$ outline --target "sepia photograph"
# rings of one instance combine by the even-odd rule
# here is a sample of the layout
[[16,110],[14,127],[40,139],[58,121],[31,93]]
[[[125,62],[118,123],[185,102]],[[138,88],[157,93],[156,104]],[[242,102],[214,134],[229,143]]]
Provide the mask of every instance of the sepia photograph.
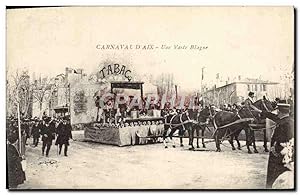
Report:
[[295,116],[295,8],[291,6],[104,6],[58,6],[22,7],[6,6],[6,79],[6,189],[11,190],[267,190],[295,190]]

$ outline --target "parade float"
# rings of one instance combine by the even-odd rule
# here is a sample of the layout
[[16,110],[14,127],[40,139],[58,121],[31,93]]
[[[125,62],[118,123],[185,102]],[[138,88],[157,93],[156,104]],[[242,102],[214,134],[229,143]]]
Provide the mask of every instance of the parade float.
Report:
[[[142,113],[142,109],[137,108],[122,110],[122,117],[119,110],[111,107],[107,102],[101,107],[97,101],[101,97],[107,94],[110,95],[108,99],[109,101],[114,102],[118,95],[122,94],[128,97],[138,97],[141,103],[145,103],[145,95],[157,93],[157,87],[148,82],[134,81],[133,77],[137,78],[129,68],[123,65],[115,64],[104,66],[94,75],[87,79],[77,78],[73,78],[73,82],[70,82],[70,107],[71,123],[73,127],[73,130],[84,130],[84,140],[120,146],[154,143],[161,140],[156,135],[162,134],[163,128],[163,120],[159,109],[152,108],[148,109]],[[124,103],[127,106],[132,99]],[[68,77],[72,80],[71,76]],[[144,85],[146,86],[144,90]]]
[[[108,113],[104,114],[104,118],[99,117],[97,116],[97,122],[92,122],[85,125],[84,137],[87,140],[107,144],[122,146],[144,144],[151,143],[155,143],[161,140],[156,135],[161,135],[163,131],[163,119],[160,115],[160,110],[150,110],[142,115],[140,115],[141,110],[137,109],[132,110],[128,112],[128,116],[118,120],[116,114],[117,113],[111,114],[115,111],[111,108]],[[143,82],[111,82],[111,94],[115,94],[113,90],[117,88],[133,89],[140,90],[140,96],[143,100]]]

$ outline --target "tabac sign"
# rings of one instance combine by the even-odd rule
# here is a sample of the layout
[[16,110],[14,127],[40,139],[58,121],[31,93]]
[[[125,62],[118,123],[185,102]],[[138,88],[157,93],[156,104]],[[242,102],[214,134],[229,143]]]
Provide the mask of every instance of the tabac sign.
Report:
[[114,75],[121,76],[130,81],[132,80],[132,71],[127,67],[125,65],[113,64],[114,65],[109,65],[105,66],[98,72],[98,76],[100,79],[104,79],[109,76]]

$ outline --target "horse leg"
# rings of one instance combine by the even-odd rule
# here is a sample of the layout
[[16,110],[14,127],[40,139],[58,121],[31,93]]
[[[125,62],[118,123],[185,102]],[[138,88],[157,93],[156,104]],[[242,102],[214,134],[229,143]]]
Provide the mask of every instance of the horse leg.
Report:
[[97,111],[96,122],[98,122],[99,118],[99,109],[101,108],[97,107]]
[[256,150],[255,136],[254,131],[252,131],[253,143],[253,145],[254,153],[258,153],[257,148]]
[[168,148],[167,144],[165,138],[166,140],[167,135],[166,137],[168,129],[168,128],[165,127],[164,129],[163,136],[163,143],[166,149],[167,148]]
[[[220,141],[218,136],[218,132],[215,133],[215,137],[216,149],[217,147],[216,152],[221,152],[220,145]],[[216,131],[217,131],[217,130],[216,129]]]
[[181,147],[185,146],[183,145],[183,141],[184,131],[183,130],[179,130],[180,143],[180,147]]
[[[172,143],[172,147],[175,148],[176,147],[175,144],[175,140],[172,139],[172,137],[174,133],[176,130],[177,129],[171,129],[171,131],[169,135],[170,140]],[[180,130],[179,129],[179,131],[180,131]]]
[[189,150],[194,150],[193,142],[194,134],[194,129],[191,127],[188,128],[189,136]]
[[233,141],[233,137],[235,136],[231,135],[229,141],[230,145],[231,143],[232,149],[232,150],[236,150],[236,148],[234,146]]
[[202,144],[203,148],[206,148],[204,141],[204,134],[205,128],[202,128],[202,134],[201,132],[202,140]]
[[236,135],[234,136],[236,141],[237,141],[238,148],[236,149],[241,150],[241,146],[238,138],[238,135]]
[[[199,133],[200,130],[197,126],[196,130],[197,140],[197,148],[201,148],[199,146],[199,135],[200,131]],[[203,142],[202,141],[202,143],[203,143]]]
[[247,129],[245,129],[246,140],[246,144],[247,148],[249,154],[252,154],[252,150],[251,152],[249,145],[250,145],[250,137],[249,130]]
[[265,150],[263,151],[268,152],[269,152],[267,145],[267,139],[266,135],[267,137],[266,133],[266,129],[264,129],[264,146]]

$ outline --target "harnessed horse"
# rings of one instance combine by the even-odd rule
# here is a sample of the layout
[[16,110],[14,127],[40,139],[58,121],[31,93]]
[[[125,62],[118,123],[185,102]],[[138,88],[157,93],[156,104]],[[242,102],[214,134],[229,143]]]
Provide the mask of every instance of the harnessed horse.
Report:
[[[271,104],[273,103],[266,99],[261,99],[257,101],[253,104],[253,105],[259,109],[263,111],[270,112],[274,111],[275,107]],[[267,137],[265,125],[266,125],[265,120],[267,118],[264,118],[260,115],[257,116],[254,121],[255,123],[253,124],[261,124],[265,127],[263,128],[262,128],[264,136],[264,142],[263,147],[264,145],[264,150],[265,152],[269,152],[268,148],[267,147]],[[253,137],[253,140],[255,146],[255,138],[254,131],[250,131],[250,136]],[[255,117],[255,115],[253,116]]]
[[[204,141],[204,133],[206,128],[208,128],[207,126],[210,121],[212,121],[209,119],[212,119],[213,115],[211,107],[209,106],[210,107],[206,107],[197,114],[197,122],[193,127],[193,132],[194,130],[196,131],[197,139],[197,148],[201,148],[199,146],[199,139],[200,131],[201,129],[202,143],[203,148],[205,148],[206,147]],[[194,134],[192,131],[192,140],[191,142],[193,143]]]
[[[192,136],[191,134],[193,126],[194,122],[195,124],[196,115],[196,111],[192,110],[193,109],[189,109],[179,114],[167,114],[164,118],[164,124],[163,141],[165,148],[168,148],[166,141],[166,137],[169,137],[172,142],[173,147],[175,148],[175,143],[172,137],[175,131],[177,130],[179,131],[180,141],[180,146],[183,146],[182,136],[184,135],[185,130],[187,130],[189,135],[189,145],[192,145],[191,140],[192,140]],[[167,133],[169,129],[171,130],[169,134],[168,136]]]
[[[220,145],[220,138],[229,137],[229,141],[232,147],[232,150],[236,150],[233,144],[233,137],[237,142],[239,150],[241,147],[238,138],[239,135],[242,130],[245,130],[246,138],[246,144],[248,151],[248,153],[252,153],[249,147],[252,142],[253,148],[255,153],[259,153],[256,148],[255,140],[254,131],[250,131],[249,124],[254,122],[257,123],[261,122],[262,119],[257,111],[252,110],[248,107],[245,106],[240,109],[236,113],[225,111],[218,112],[213,119],[213,123],[216,130],[215,131],[214,136],[216,144],[217,150],[215,151],[221,152]],[[262,99],[255,102],[253,105],[258,108],[262,110],[269,111],[273,108],[270,101]],[[267,151],[266,137],[266,133],[264,130],[264,143],[265,151]]]

